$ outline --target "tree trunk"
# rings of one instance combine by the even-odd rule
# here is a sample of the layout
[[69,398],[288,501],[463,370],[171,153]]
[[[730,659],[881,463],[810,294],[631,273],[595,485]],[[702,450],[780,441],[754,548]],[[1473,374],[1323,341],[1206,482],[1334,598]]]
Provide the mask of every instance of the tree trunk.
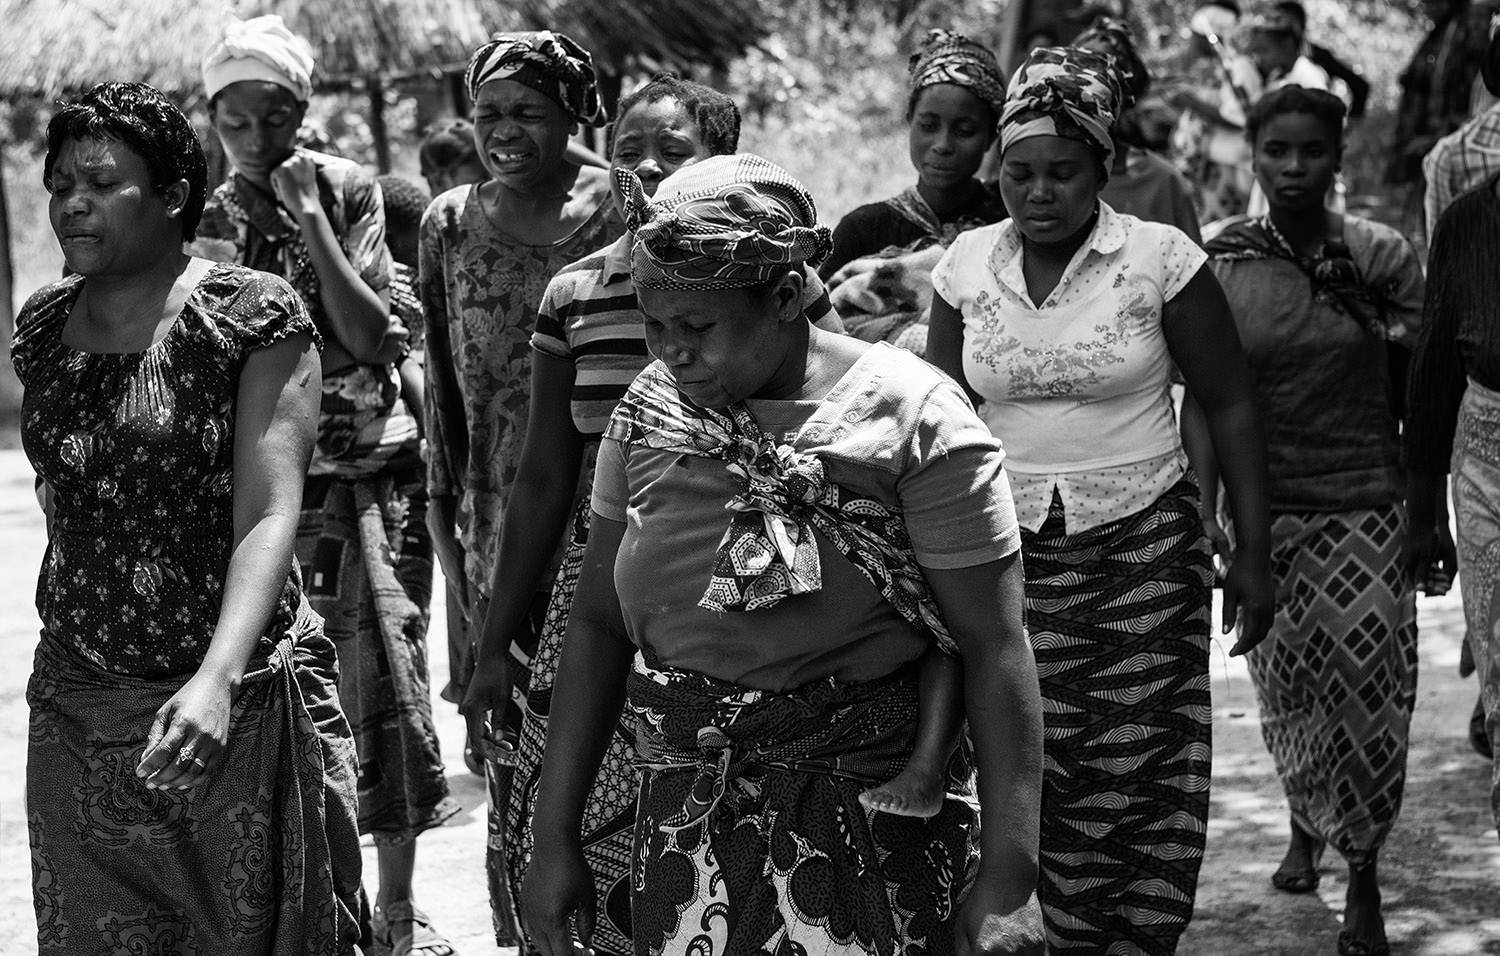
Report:
[[377,170],[381,174],[388,174],[391,169],[391,159],[387,125],[385,119],[384,86],[380,76],[372,75],[365,78],[370,104],[370,126],[376,157]]

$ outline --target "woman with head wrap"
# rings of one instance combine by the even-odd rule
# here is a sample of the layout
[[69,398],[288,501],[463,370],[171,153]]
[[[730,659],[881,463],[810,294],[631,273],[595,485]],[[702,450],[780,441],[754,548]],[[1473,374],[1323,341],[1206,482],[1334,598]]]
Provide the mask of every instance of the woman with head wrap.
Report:
[[405,954],[418,924],[417,949],[431,956],[453,952],[410,904],[417,835],[449,818],[460,809],[449,796],[431,712],[425,638],[432,577],[432,549],[423,514],[418,425],[403,398],[394,365],[409,349],[408,332],[390,312],[390,263],[382,194],[375,180],[357,164],[297,146],[297,136],[311,91],[313,63],[309,47],[274,15],[231,24],[202,62],[211,120],[235,171],[209,198],[195,248],[203,254],[281,275],[298,291],[325,341],[318,438],[304,491],[296,553],[310,587],[309,597],[340,652],[340,698],[355,730],[360,767],[359,830],[374,835],[380,864],[379,887],[371,920],[375,939]]
[[907,64],[910,81],[906,113],[911,160],[918,173],[917,184],[894,197],[858,207],[841,219],[833,234],[833,251],[819,271],[830,283],[836,303],[850,333],[867,341],[898,341],[921,353],[925,330],[912,328],[923,320],[931,299],[930,271],[941,251],[959,232],[1002,219],[1006,213],[997,193],[975,177],[995,136],[1005,82],[993,53],[963,35],[933,29]]
[[[565,35],[542,31],[500,34],[473,52],[464,77],[473,107],[474,140],[488,177],[484,182],[456,187],[435,198],[424,217],[420,245],[420,294],[428,329],[428,486],[432,499],[431,523],[446,578],[462,591],[472,647],[486,614],[505,504],[516,477],[527,428],[532,358],[530,344],[545,286],[559,268],[618,239],[624,228],[611,200],[608,172],[571,161],[566,155],[572,133],[580,126],[604,123],[591,56]],[[490,889],[499,940],[513,946],[517,926],[504,881],[505,817],[512,767],[492,761],[486,769],[490,777]],[[535,583],[526,632],[516,636],[509,676],[524,693],[551,585],[550,573]],[[509,705],[493,715],[495,755],[510,761],[519,732],[522,708]],[[479,737],[484,714],[469,710],[471,741]],[[462,698],[469,674],[452,690]],[[549,557],[555,562],[557,541],[549,543]]]
[[[754,156],[712,157],[677,171],[648,200],[634,176],[619,177],[634,238],[631,273],[654,362],[632,384],[606,427],[595,476],[590,534],[558,674],[534,825],[536,848],[521,897],[538,945],[547,956],[570,953],[570,917],[584,945],[592,939],[594,893],[578,836],[584,795],[627,695],[645,770],[638,804],[632,899],[636,952],[707,955],[787,949],[820,953],[944,954],[974,946],[982,923],[995,952],[1041,952],[1034,898],[1040,719],[1033,668],[1019,618],[1020,565],[999,447],[952,383],[903,350],[823,332],[804,317],[805,275],[830,248],[807,191],[780,168]],[[915,661],[933,644],[961,655],[984,829],[976,836],[971,776],[956,758],[949,798],[929,820],[879,813],[860,804],[861,791],[894,775],[912,749],[916,715]]]
[[1148,93],[1151,83],[1148,69],[1137,53],[1128,26],[1122,21],[1105,15],[1095,20],[1091,27],[1073,41],[1072,46],[1100,53],[1111,58],[1121,96],[1119,107],[1111,132],[1114,148],[1114,158],[1108,181],[1101,193],[1101,198],[1117,211],[1145,220],[1173,225],[1199,242],[1198,218],[1187,181],[1170,163],[1143,147],[1134,108]]
[[293,288],[273,275],[184,255],[204,208],[207,163],[189,120],[157,91],[141,84],[108,82],[58,110],[48,124],[44,177],[51,220],[71,275],[31,296],[19,315],[11,356],[22,384],[22,442],[50,498],[48,551],[37,593],[42,629],[27,695],[31,710],[26,785],[38,951],[69,956],[152,952],[352,956],[360,939],[354,743],[337,698],[335,650],[305,601],[293,554],[297,507],[314,440],[320,335]]
[[1117,213],[1098,198],[1113,160],[1112,124],[1118,96],[1109,60],[1087,50],[1036,50],[1011,80],[1001,124],[1001,189],[1012,219],[959,236],[935,271],[930,356],[983,402],[982,416],[1004,444],[1023,540],[1028,626],[1041,676],[1046,718],[1040,890],[1051,951],[1171,953],[1190,918],[1206,828],[1211,737],[1207,654],[1212,570],[1193,476],[1186,466],[1169,394],[1175,366],[1207,412],[1214,446],[1220,452],[1240,540],[1225,582],[1225,628],[1240,619],[1235,655],[1258,644],[1269,624],[1270,598],[1264,464],[1247,370],[1226,304],[1198,246],[1177,228]]
[[[1307,893],[1319,886],[1318,863],[1325,843],[1345,857],[1349,879],[1339,953],[1366,956],[1388,952],[1380,905],[1376,858],[1400,809],[1418,664],[1414,588],[1402,575],[1408,537],[1399,433],[1406,350],[1393,365],[1391,346],[1411,346],[1421,322],[1424,283],[1420,260],[1407,238],[1382,224],[1329,211],[1322,202],[1342,159],[1343,103],[1330,93],[1290,85],[1265,95],[1251,111],[1248,124],[1257,176],[1269,202],[1269,215],[1232,220],[1207,243],[1214,273],[1223,284],[1250,363],[1269,459],[1272,555],[1279,606],[1269,637],[1248,662],[1260,706],[1262,734],[1280,775],[1291,813],[1289,846],[1270,882],[1284,892]],[[1212,474],[1206,474],[1207,514],[1213,515]]]
[[[562,268],[545,288],[532,341],[528,435],[503,517],[490,603],[476,649],[476,663],[463,709],[480,713],[505,707],[510,697],[509,648],[531,627],[528,612],[560,541],[565,547],[536,650],[530,662],[512,790],[506,815],[505,854],[509,891],[515,895],[531,855],[531,818],[553,697],[552,688],[589,529],[588,493],[600,436],[615,406],[637,374],[650,362],[630,274],[631,237],[627,234],[606,247]],[[605,137],[616,169],[635,171],[648,195],[674,170],[709,157],[734,153],[738,143],[741,114],[724,93],[663,73],[623,98]],[[603,956],[624,956],[632,952],[629,894],[635,792],[638,786],[633,732],[621,725],[591,786],[583,822],[587,861],[597,889],[598,914],[591,948]],[[838,326],[820,282],[809,283],[807,313],[820,324]]]

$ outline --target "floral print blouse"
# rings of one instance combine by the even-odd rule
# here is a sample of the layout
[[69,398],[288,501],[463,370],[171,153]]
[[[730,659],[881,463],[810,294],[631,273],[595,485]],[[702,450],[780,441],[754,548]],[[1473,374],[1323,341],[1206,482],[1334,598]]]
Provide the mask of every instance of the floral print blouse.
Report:
[[504,506],[518,466],[525,435],[530,397],[531,341],[547,282],[564,266],[611,243],[625,232],[610,196],[606,176],[589,186],[595,212],[570,235],[551,245],[530,245],[499,227],[481,206],[478,186],[461,186],[435,198],[422,219],[418,287],[426,324],[426,395],[429,493],[435,496],[457,495],[468,584],[488,596]]
[[[64,345],[61,334],[85,280],[72,276],[34,293],[18,317],[12,358],[23,388],[22,443],[34,469],[54,489],[56,511],[36,597],[45,636],[108,671],[150,679],[190,674],[201,663],[218,618],[233,536],[233,443],[239,375],[248,353],[298,333],[318,337],[299,297],[284,280],[238,266],[214,265],[191,293],[175,323],[160,341],[139,353],[88,353]],[[288,578],[258,651],[265,654],[290,625],[301,592],[289,563]]]

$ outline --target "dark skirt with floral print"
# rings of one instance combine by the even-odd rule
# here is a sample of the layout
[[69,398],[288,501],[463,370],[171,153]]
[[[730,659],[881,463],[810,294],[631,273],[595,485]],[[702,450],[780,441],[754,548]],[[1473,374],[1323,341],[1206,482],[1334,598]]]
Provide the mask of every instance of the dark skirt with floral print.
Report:
[[26,791],[39,951],[56,956],[155,953],[183,956],[342,956],[356,951],[361,863],[356,829],[353,742],[337,701],[335,652],[309,611],[265,660],[253,661],[233,706],[226,759],[211,780],[188,791],[147,789],[135,772],[157,711],[187,678],[145,679],[105,671],[45,637],[38,648],[27,695],[31,710]]
[[958,760],[943,811],[927,820],[867,811],[857,800],[861,790],[895,776],[909,755],[916,721],[916,679],[912,669],[865,683],[822,681],[786,694],[764,693],[683,671],[654,669],[638,658],[628,688],[644,763],[632,881],[632,911],[636,956],[692,952],[698,956],[717,956],[779,952],[940,956],[953,951],[950,921],[978,863],[978,823],[970,776]]

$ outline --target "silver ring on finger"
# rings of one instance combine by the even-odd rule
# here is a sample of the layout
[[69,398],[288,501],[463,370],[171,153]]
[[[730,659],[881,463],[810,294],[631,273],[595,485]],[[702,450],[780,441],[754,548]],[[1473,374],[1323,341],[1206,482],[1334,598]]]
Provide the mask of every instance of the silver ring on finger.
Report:
[[191,762],[200,769],[206,769],[206,762],[204,758],[198,757],[194,757]]
[[195,747],[190,744],[183,747],[178,751],[177,758],[177,762],[185,764],[194,762],[195,758]]

